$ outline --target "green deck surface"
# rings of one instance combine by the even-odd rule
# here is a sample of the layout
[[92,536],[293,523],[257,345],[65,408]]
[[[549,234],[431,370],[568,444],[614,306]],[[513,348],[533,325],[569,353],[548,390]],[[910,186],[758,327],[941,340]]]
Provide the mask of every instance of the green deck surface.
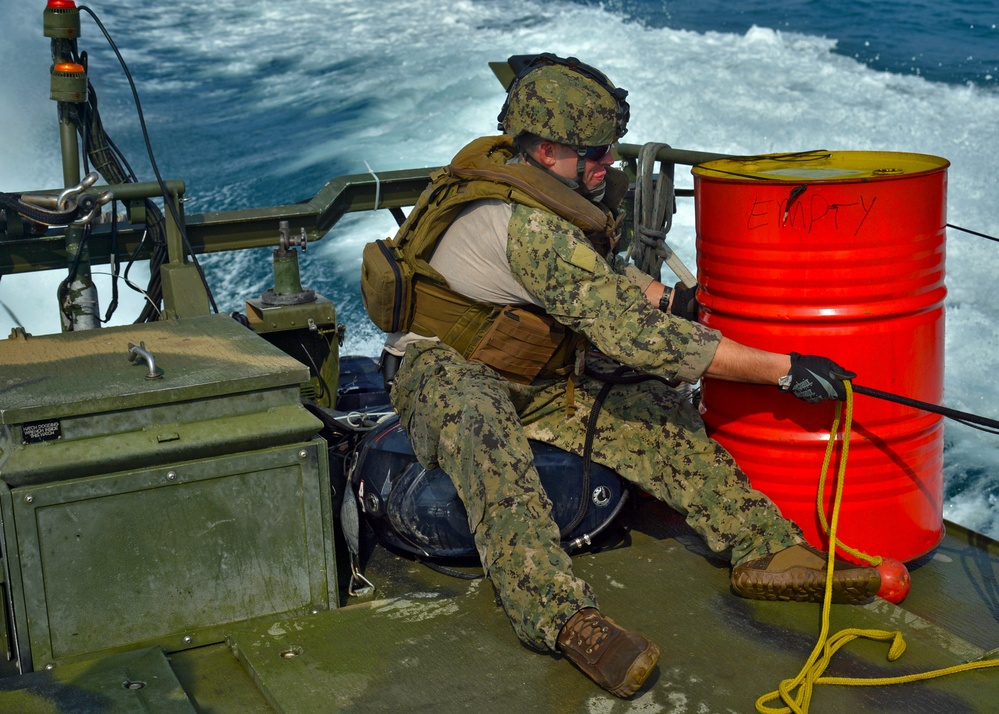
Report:
[[[781,679],[795,676],[817,640],[821,610],[819,605],[751,602],[735,597],[728,591],[728,567],[708,557],[698,539],[678,526],[670,536],[631,531],[631,545],[575,558],[576,571],[595,586],[603,609],[621,623],[654,639],[664,650],[658,670],[635,700],[621,701],[603,692],[560,657],[533,653],[517,642],[486,581],[450,580],[414,563],[372,562],[367,574],[378,582],[380,565],[395,587],[409,579],[409,595],[234,633],[233,649],[278,711],[413,712],[622,712],[629,711],[750,712],[758,695],[775,689]],[[889,677],[954,665],[985,654],[981,648],[885,601],[877,600],[864,607],[834,606],[831,632],[847,627],[902,630],[908,646],[900,661],[886,662],[887,645],[861,640],[836,656],[827,674],[840,676]],[[813,698],[812,712],[856,710],[887,712],[987,712],[999,701],[999,671],[966,673],[928,683],[889,687],[820,687]],[[960,560],[937,558],[917,569],[916,590],[925,575],[947,576],[947,569],[962,568]],[[980,632],[996,625],[994,621],[967,627]]]
[[[377,548],[365,568],[379,589],[376,599],[317,614],[286,619],[263,618],[232,628],[227,643],[170,654],[169,659],[196,712],[587,712],[753,712],[755,699],[799,672],[819,633],[821,609],[819,605],[746,601],[729,593],[727,565],[707,555],[704,546],[667,510],[647,503],[632,529],[613,533],[603,552],[575,556],[576,571],[595,586],[603,610],[624,625],[652,637],[664,650],[658,669],[635,699],[622,701],[602,691],[561,657],[532,652],[517,641],[487,581],[455,579]],[[827,675],[887,678],[944,667],[979,658],[999,644],[999,612],[996,601],[999,560],[993,543],[954,527],[934,554],[913,565],[913,589],[903,609],[877,599],[864,606],[833,606],[830,632],[849,627],[901,630],[908,647],[898,662],[887,662],[887,644],[857,640],[835,656]],[[913,684],[870,687],[818,686],[810,712],[994,712],[999,702],[999,670],[984,670]],[[66,711],[51,690],[33,690],[53,708],[24,711]],[[116,701],[106,712],[158,711]],[[0,693],[0,711],[21,711],[8,708],[12,693]],[[75,686],[63,676],[64,687]]]

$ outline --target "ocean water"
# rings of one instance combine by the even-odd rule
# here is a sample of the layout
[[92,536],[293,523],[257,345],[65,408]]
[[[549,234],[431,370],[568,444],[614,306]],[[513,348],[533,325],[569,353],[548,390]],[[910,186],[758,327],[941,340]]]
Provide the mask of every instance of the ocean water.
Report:
[[[949,158],[948,220],[960,226],[999,236],[997,160],[999,156],[999,9],[993,0],[823,2],[815,0],[674,2],[646,0],[400,0],[391,4],[343,0],[235,0],[150,2],[89,2],[113,35],[135,77],[161,173],[187,180],[188,213],[287,203],[310,197],[335,175],[444,164],[469,139],[492,132],[504,94],[486,64],[519,53],[552,51],[593,63],[631,93],[630,142],[663,141],[680,148],[746,154],[816,149],[910,151]],[[55,105],[48,98],[49,46],[41,31],[42,1],[0,0],[6,38],[0,46],[5,100],[0,105],[0,191],[53,187],[60,183]],[[997,302],[992,295],[999,244],[949,231],[945,401],[952,407],[999,418]],[[304,256],[302,282],[335,301],[341,321],[348,325],[346,352],[376,354],[381,338],[364,316],[356,281],[364,242],[393,233],[394,221],[386,214],[348,217]],[[946,516],[999,538],[999,437],[946,423]],[[84,15],[81,48],[87,49],[106,127],[143,179],[151,178],[128,85],[94,23]],[[37,334],[59,330],[53,291],[62,275],[54,273],[0,280],[0,336],[18,322]],[[233,310],[271,285],[269,250],[209,257],[204,261],[221,310]],[[688,266],[695,263],[693,209],[685,202],[676,216],[670,242]],[[138,309],[139,297],[120,306],[115,322],[130,322]]]

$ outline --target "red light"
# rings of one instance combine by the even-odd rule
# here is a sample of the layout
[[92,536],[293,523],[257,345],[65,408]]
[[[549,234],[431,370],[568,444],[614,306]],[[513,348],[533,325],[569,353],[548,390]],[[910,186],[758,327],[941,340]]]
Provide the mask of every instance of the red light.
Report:
[[47,4],[47,8],[52,9],[72,9],[76,8],[74,0],[48,0]]

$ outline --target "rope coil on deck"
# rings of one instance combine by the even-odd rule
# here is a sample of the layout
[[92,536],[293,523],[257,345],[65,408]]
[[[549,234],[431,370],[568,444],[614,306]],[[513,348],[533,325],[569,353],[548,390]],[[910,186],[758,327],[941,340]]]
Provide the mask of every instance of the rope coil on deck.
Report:
[[[872,563],[874,559],[842,546],[836,538],[836,534],[842,497],[853,416],[853,388],[850,381],[846,381],[846,413],[843,422],[842,446],[835,488],[832,515],[828,528],[830,548],[827,562],[826,585],[822,606],[821,630],[816,644],[799,673],[794,678],[782,680],[776,690],[760,696],[754,705],[760,714],[807,714],[815,686],[823,684],[854,686],[876,686],[901,684],[925,680],[962,672],[995,667],[999,666],[999,660],[979,660],[931,671],[900,676],[875,678],[827,677],[822,676],[836,652],[854,640],[860,638],[891,643],[887,655],[889,663],[898,660],[904,652],[906,645],[901,632],[872,629],[846,628],[829,637],[833,571],[836,548],[839,547]],[[832,457],[844,404],[838,401],[821,474],[818,499],[820,516],[824,520],[821,498],[824,483]],[[778,698],[787,706],[777,708],[766,705]]]

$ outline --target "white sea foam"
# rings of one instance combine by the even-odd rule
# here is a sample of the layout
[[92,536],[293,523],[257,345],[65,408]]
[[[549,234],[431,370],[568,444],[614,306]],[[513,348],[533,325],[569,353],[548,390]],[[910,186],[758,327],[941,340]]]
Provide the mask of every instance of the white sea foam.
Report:
[[[206,4],[180,0],[167,5],[145,6],[137,17],[112,5],[96,8],[119,40],[138,80],[161,164],[187,179],[198,210],[240,205],[249,170],[260,171],[278,190],[305,173],[336,165],[341,174],[374,171],[443,164],[466,140],[493,131],[503,93],[486,64],[513,54],[546,51],[574,55],[597,66],[629,91],[633,115],[627,142],[664,141],[676,147],[741,154],[814,149],[912,151],[950,159],[948,221],[999,236],[997,159],[999,93],[877,71],[833,51],[835,40],[756,27],[743,34],[705,33],[645,27],[599,7],[535,0],[499,2],[415,0],[393,3],[299,0],[287,5],[229,0]],[[946,399],[951,406],[999,417],[999,383],[995,376],[998,304],[991,294],[999,246],[952,231],[948,238],[947,360]],[[16,9],[0,57],[19,100],[0,105],[6,140],[0,144],[0,188],[7,190],[59,184],[55,111],[47,95],[48,46],[40,31],[40,12]],[[995,536],[999,534],[995,497],[999,439],[949,423],[947,429],[948,515]],[[311,252],[310,267],[320,265],[353,287],[363,242],[392,231],[391,218],[370,216],[349,219]],[[50,287],[40,308],[27,298],[41,281],[3,278],[0,298],[38,333],[58,330]],[[199,109],[194,98],[211,103],[215,123],[234,123],[223,144],[210,135],[172,160],[174,140]],[[694,264],[693,209],[685,203],[675,220],[670,242],[688,265]],[[131,127],[130,103],[120,80],[109,80],[111,97],[104,96],[105,121],[114,128]],[[238,275],[246,271],[249,258],[229,258],[220,302],[238,304]],[[94,26],[84,18],[85,45],[111,78],[115,70]],[[380,338],[373,329],[360,327],[349,334],[348,351],[374,353]],[[361,315],[355,287],[332,296],[342,315]],[[0,335],[13,323],[0,308]],[[303,196],[316,192],[318,184],[296,188]]]

